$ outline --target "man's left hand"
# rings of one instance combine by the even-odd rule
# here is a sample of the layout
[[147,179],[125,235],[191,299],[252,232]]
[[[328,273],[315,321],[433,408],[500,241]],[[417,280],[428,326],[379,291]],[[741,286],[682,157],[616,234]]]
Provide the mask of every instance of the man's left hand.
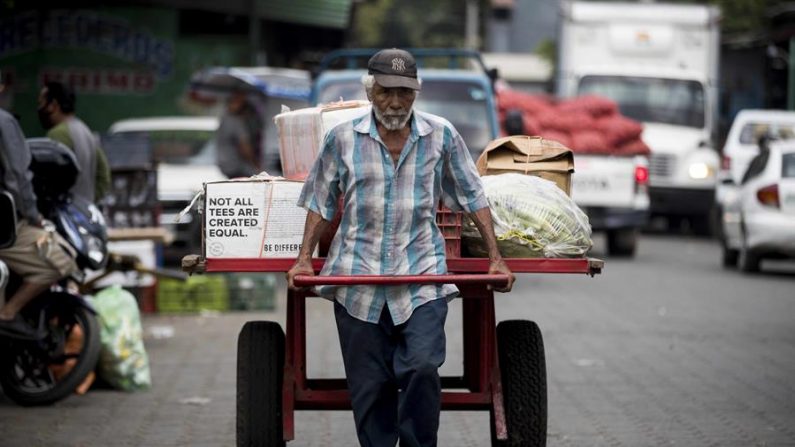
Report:
[[513,284],[515,280],[515,276],[507,265],[502,258],[497,260],[491,260],[488,273],[491,274],[504,274],[508,276],[508,282],[504,287],[490,286],[489,287],[496,291],[505,293],[511,291]]

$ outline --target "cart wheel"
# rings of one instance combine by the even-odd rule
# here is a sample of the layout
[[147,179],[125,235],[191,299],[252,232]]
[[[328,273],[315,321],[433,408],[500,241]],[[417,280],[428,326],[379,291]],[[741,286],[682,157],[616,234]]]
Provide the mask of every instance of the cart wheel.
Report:
[[547,400],[545,363],[543,342],[540,330],[535,322],[520,320],[501,321],[497,326],[497,346],[501,376],[506,425],[508,436],[508,441],[497,441],[493,413],[491,418],[492,446],[531,447],[542,447],[546,445],[547,420]]
[[638,232],[638,230],[633,228],[626,228],[624,229],[615,229],[607,231],[607,249],[608,255],[616,257],[633,257],[636,251]]
[[284,446],[282,418],[282,391],[285,345],[285,336],[278,323],[266,321],[246,322],[239,335],[238,342],[237,377],[237,447]]

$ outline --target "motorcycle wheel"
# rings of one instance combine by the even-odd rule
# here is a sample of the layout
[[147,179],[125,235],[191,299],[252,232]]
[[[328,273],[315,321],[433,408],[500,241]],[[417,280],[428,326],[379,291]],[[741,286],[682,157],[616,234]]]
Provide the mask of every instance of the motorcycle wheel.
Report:
[[[49,322],[46,339],[34,342],[14,342],[3,348],[5,351],[0,362],[0,384],[5,395],[17,404],[24,406],[35,406],[48,405],[68,397],[94,369],[97,363],[100,351],[100,329],[96,316],[86,308],[78,306],[62,306],[58,308],[50,308],[43,310],[45,321]],[[66,347],[70,334],[78,328],[83,333],[79,348]],[[59,374],[55,373],[59,368],[63,372]],[[68,363],[70,368],[63,368]]]

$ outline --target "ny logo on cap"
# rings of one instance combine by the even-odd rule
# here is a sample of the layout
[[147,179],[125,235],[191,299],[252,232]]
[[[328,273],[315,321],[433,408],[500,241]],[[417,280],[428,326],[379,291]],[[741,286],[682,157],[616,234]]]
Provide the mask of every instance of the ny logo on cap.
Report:
[[403,72],[406,68],[404,59],[400,58],[395,58],[391,60],[392,64],[392,70],[399,72]]

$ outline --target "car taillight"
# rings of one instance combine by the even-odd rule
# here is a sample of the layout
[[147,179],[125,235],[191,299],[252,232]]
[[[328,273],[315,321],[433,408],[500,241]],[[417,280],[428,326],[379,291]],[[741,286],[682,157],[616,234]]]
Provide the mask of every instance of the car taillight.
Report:
[[757,198],[761,204],[778,208],[780,207],[778,185],[774,184],[766,187],[762,188],[757,191]]
[[721,159],[721,169],[726,171],[730,170],[731,166],[731,157],[724,155],[723,155]]
[[635,181],[637,185],[647,185],[649,178],[649,174],[648,167],[644,166],[635,166]]

